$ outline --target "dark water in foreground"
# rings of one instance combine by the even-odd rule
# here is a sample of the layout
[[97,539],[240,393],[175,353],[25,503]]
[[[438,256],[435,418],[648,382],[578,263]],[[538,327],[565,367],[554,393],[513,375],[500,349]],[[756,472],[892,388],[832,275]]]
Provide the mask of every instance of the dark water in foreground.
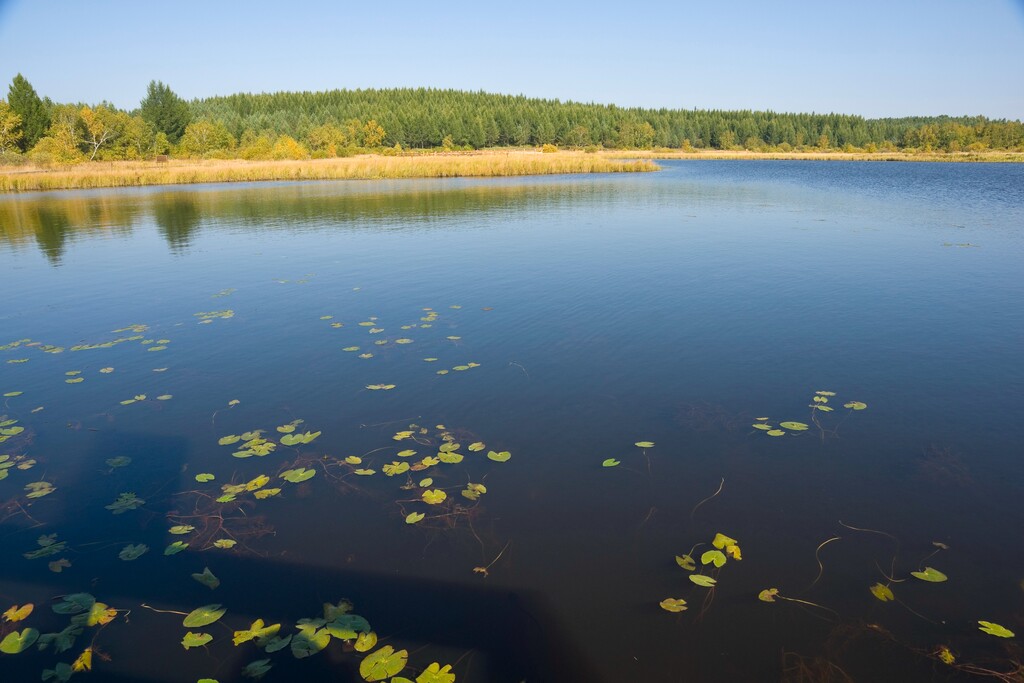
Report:
[[[0,197],[0,345],[26,340],[0,351],[0,392],[10,434],[0,451],[18,462],[0,482],[0,611],[31,601],[36,610],[16,627],[59,633],[73,617],[53,612],[54,596],[83,592],[120,611],[109,625],[86,627],[68,650],[0,655],[0,681],[32,681],[93,645],[93,672],[74,680],[193,682],[203,677],[236,682],[247,664],[268,658],[265,681],[358,680],[363,654],[312,624],[303,626],[326,650],[305,659],[231,640],[259,618],[296,638],[298,619],[323,617],[322,604],[348,598],[384,644],[410,653],[404,675],[413,680],[434,661],[452,665],[458,681],[969,681],[968,666],[1007,672],[1020,660],[1024,620],[1022,405],[1024,394],[1024,170],[1022,166],[813,162],[668,162],[659,174],[499,180],[244,185]],[[218,446],[219,438],[255,430],[277,445],[269,455],[237,458],[243,442]],[[701,556],[719,531],[737,541],[743,559],[701,567]],[[185,629],[181,614],[213,602],[228,609],[213,625]],[[776,437],[752,427],[758,417],[809,425]],[[696,586],[674,558],[688,552],[715,588]],[[421,462],[452,441],[462,462]],[[296,433],[321,432],[309,444],[280,444],[295,419]],[[118,514],[106,508],[125,492],[145,502]],[[222,583],[213,591],[189,577],[206,566]],[[1018,633],[1008,640],[979,631],[981,619]],[[206,647],[182,649],[187,631],[214,636]],[[910,576],[928,565],[949,577],[938,584]],[[685,598],[689,609],[675,615],[658,607],[665,598]],[[118,558],[128,544],[146,544],[149,552],[130,562]],[[59,552],[28,560],[49,533]],[[758,592],[773,587],[792,601],[761,602]],[[897,601],[880,602],[868,589],[887,584]],[[295,484],[280,476],[299,467],[316,473]],[[823,412],[810,409],[817,391],[833,392]],[[487,487],[475,502],[461,495],[469,482]],[[251,483],[227,501],[221,486]],[[56,489],[28,499],[34,481]],[[437,505],[422,501],[424,491],[447,494]],[[941,646],[957,657],[952,667],[938,660]],[[174,541],[190,544],[179,554],[163,555]],[[393,462],[416,466],[386,477]]]

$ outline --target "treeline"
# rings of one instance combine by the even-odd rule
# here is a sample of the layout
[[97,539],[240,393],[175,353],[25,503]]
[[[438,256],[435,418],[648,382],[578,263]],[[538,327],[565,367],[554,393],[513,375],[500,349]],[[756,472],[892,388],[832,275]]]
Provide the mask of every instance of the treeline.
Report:
[[947,152],[1024,149],[1024,125],[1020,121],[992,120],[982,117],[927,117],[871,119],[850,115],[704,110],[642,109],[450,90],[418,89],[344,90],[231,95],[185,102],[163,83],[153,81],[136,111],[122,111],[111,105],[58,104],[41,97],[19,73],[10,86],[7,101],[0,100],[0,157],[9,162],[27,158],[38,163],[68,164],[88,160],[145,159],[164,154],[192,158],[293,159],[345,156],[368,150],[394,154],[405,149],[474,149],[511,146],[552,146],[581,149],[741,149],[782,152],[810,150]]

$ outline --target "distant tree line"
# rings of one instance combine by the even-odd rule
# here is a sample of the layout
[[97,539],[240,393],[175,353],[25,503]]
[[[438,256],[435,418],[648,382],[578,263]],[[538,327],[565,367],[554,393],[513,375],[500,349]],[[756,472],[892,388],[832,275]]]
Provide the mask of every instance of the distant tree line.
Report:
[[855,115],[631,108],[452,90],[424,89],[344,90],[233,95],[185,101],[162,82],[151,82],[137,110],[123,111],[105,102],[94,105],[58,104],[40,96],[20,73],[11,83],[6,101],[0,100],[0,157],[9,162],[24,158],[43,163],[72,163],[88,160],[145,159],[162,154],[198,158],[289,159],[343,156],[367,150],[390,152],[411,148],[469,149],[552,145],[586,149],[744,149],[759,151],[841,150],[848,151],[967,151],[1024,149],[1024,125],[1019,121],[947,116],[868,119]]

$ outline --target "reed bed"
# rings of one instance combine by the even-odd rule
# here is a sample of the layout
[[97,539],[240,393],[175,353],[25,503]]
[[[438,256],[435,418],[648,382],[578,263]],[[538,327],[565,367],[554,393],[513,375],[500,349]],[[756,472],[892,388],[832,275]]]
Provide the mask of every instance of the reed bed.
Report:
[[732,159],[755,160],[759,159],[782,160],[834,160],[857,161],[890,161],[967,162],[985,162],[1018,163],[1024,162],[1024,152],[1003,151],[959,152],[852,152],[830,151],[784,152],[761,152],[746,150],[697,150],[689,151],[660,149],[631,152],[622,150],[603,152],[602,155],[615,159],[623,159],[643,157],[649,159],[708,159],[713,160]]
[[483,177],[592,173],[641,172],[658,170],[652,161],[619,160],[599,155],[570,152],[547,154],[531,152],[498,152],[494,153],[442,154],[407,156],[364,155],[337,159],[269,161],[222,160],[151,162],[95,162],[64,168],[9,167],[0,169],[0,192],[16,192],[180,184],[267,181],[412,178]]

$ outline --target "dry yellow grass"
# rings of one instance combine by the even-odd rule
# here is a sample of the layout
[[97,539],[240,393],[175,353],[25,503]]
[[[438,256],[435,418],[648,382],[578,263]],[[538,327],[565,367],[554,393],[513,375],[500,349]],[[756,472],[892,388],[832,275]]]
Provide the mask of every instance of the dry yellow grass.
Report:
[[291,161],[258,161],[226,160],[151,162],[105,162],[87,163],[67,168],[41,168],[28,166],[0,168],[0,192],[17,192],[176,184],[296,180],[475,177],[654,171],[658,168],[653,162],[617,160],[606,156],[573,152],[546,154],[524,151],[437,154],[409,156],[364,155],[346,158]]
[[687,152],[677,150],[613,151],[601,152],[603,156],[614,159],[644,158],[651,159],[707,159],[711,160],[732,159],[820,160],[891,161],[989,162],[1024,162],[1024,152],[1000,151],[964,152],[855,152],[827,151],[799,152],[758,152],[746,150],[702,150]]

